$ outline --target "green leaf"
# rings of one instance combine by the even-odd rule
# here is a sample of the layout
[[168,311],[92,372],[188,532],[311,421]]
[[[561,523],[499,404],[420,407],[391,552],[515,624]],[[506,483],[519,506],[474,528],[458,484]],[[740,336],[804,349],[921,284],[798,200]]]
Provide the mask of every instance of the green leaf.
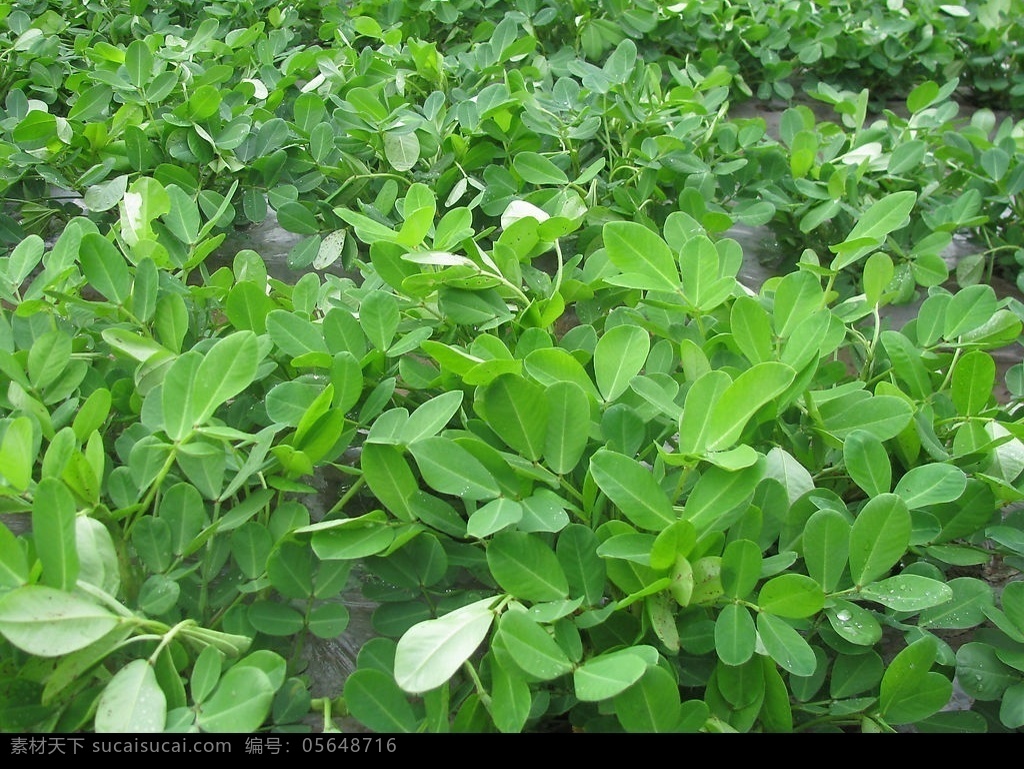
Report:
[[199,209],[195,199],[175,185],[170,185],[166,191],[171,203],[170,209],[163,218],[169,230],[184,244],[196,244],[200,236],[201,222]]
[[731,378],[725,371],[713,370],[703,374],[696,379],[687,391],[679,424],[679,453],[684,454],[703,454],[706,450],[710,435],[710,420],[714,407],[732,382]]
[[383,141],[386,159],[396,172],[403,173],[412,169],[419,160],[420,150],[420,143],[415,132],[390,131],[385,133]]
[[598,606],[604,597],[606,574],[605,562],[595,553],[601,541],[590,528],[581,524],[570,524],[561,531],[556,546],[556,554],[568,581],[570,595],[583,597],[587,606]]
[[350,612],[344,604],[338,603],[325,603],[314,607],[309,613],[307,625],[313,635],[324,640],[337,639],[347,628],[350,621]]
[[728,299],[737,285],[733,276],[723,274],[723,260],[713,242],[706,235],[698,234],[684,242],[678,260],[680,267],[681,291],[688,303],[702,313],[709,312]]
[[503,498],[499,498],[490,501],[472,513],[467,523],[466,532],[468,536],[483,539],[497,532],[519,523],[523,516],[523,505],[516,501]]
[[680,709],[681,705],[679,687],[672,675],[662,667],[652,667],[647,669],[638,681],[614,698],[615,713],[620,723],[627,732],[636,733],[668,733],[675,732],[679,725],[681,714]]
[[743,355],[752,363],[768,362],[773,356],[773,344],[771,319],[758,300],[749,296],[740,296],[733,304],[730,317],[730,325],[733,338]]
[[344,695],[346,704],[351,714],[366,727],[378,733],[412,733],[417,731],[418,721],[411,705],[391,675],[380,670],[372,669],[358,669],[347,677],[344,687]]
[[909,511],[902,499],[894,494],[882,494],[868,501],[856,517],[850,533],[850,567],[851,577],[858,586],[869,584],[887,573],[905,554],[909,546],[912,525]]
[[34,433],[32,420],[26,416],[19,416],[8,421],[0,446],[0,475],[6,484],[20,492],[26,491],[32,479],[32,470],[37,454],[33,438]]
[[953,598],[953,589],[944,582],[913,574],[902,574],[863,586],[859,592],[860,597],[871,600],[900,612],[915,612],[945,603]]
[[266,572],[273,587],[284,597],[299,600],[308,600],[313,593],[313,572],[314,566],[313,555],[309,548],[294,542],[284,541],[264,560]]
[[446,682],[475,651],[487,635],[495,618],[492,607],[495,598],[489,597],[464,606],[441,617],[416,624],[405,633],[398,642],[395,653],[394,678],[399,687],[408,693],[419,694],[434,689]]
[[74,498],[63,482],[53,478],[44,478],[38,484],[32,506],[32,526],[36,550],[43,567],[42,581],[45,586],[72,591],[78,578],[80,565],[76,544],[75,528],[76,506]]
[[962,289],[952,296],[946,307],[943,337],[951,341],[964,334],[974,331],[993,319],[997,309],[997,302],[994,289],[986,284],[977,284]]
[[399,438],[402,443],[408,445],[421,439],[434,436],[445,427],[461,406],[463,398],[462,390],[455,390],[435,397],[422,404],[412,413],[399,432]]
[[261,357],[258,340],[252,331],[237,331],[215,343],[206,353],[195,374],[195,394],[192,410],[194,414],[194,424],[201,424],[208,421],[218,407],[248,387],[255,377]]
[[253,666],[236,664],[221,679],[214,693],[199,709],[196,721],[199,728],[206,732],[219,733],[250,733],[256,731],[263,723],[269,714],[276,688],[263,670]]
[[382,552],[390,546],[395,538],[395,529],[378,522],[368,522],[360,522],[356,525],[327,531],[319,531],[314,534],[311,543],[313,550],[321,560],[352,560],[367,557]]
[[79,254],[83,274],[93,288],[114,304],[123,304],[130,295],[132,279],[124,256],[111,242],[99,234],[90,232],[82,236]]
[[918,621],[919,627],[931,629],[966,629],[985,623],[986,610],[994,606],[993,588],[983,580],[967,577],[951,579],[946,585],[952,590],[952,596],[948,601],[922,611]]
[[96,733],[158,733],[164,730],[167,713],[167,703],[165,694],[158,684],[154,668],[144,659],[136,659],[119,669],[107,684],[98,699],[94,725]]
[[756,625],[758,633],[764,647],[773,660],[781,667],[795,676],[811,676],[817,667],[817,660],[813,650],[804,638],[790,625],[784,620],[772,614],[762,612],[757,615]]
[[[133,182],[124,196],[120,206],[121,216],[121,235],[128,247],[133,249],[141,240],[156,240],[152,225],[153,220],[171,211],[171,201],[163,185],[155,179],[148,177],[140,177]],[[219,93],[214,89],[213,94]],[[114,301],[112,297],[106,297]]]
[[913,419],[913,407],[902,398],[895,396],[875,395],[866,397],[838,397],[821,404],[819,410],[825,429],[839,439],[844,439],[855,430],[863,430],[881,441],[889,440],[899,434]]
[[680,291],[680,277],[672,252],[664,241],[656,234],[643,225],[632,222],[607,222],[603,228],[603,237],[609,260],[624,273],[629,276],[636,275],[648,290],[675,292]]
[[28,368],[29,380],[37,390],[43,390],[55,381],[67,368],[71,360],[72,346],[72,341],[70,336],[59,329],[54,329],[38,338],[29,350],[29,363]]
[[580,387],[572,382],[555,382],[545,388],[544,395],[547,405],[547,428],[543,456],[549,469],[558,474],[563,475],[572,471],[580,461],[588,443],[589,433],[590,409],[586,395]]
[[883,631],[874,613],[854,603],[835,598],[830,601],[832,605],[824,611],[832,627],[840,637],[858,646],[869,647],[873,646],[881,640]]
[[525,612],[518,610],[509,610],[504,613],[499,621],[497,634],[512,660],[525,673],[541,681],[551,680],[572,671],[572,663],[551,635]]
[[911,468],[897,483],[894,493],[904,501],[908,509],[913,510],[932,505],[956,501],[964,493],[967,483],[967,478],[963,470],[953,465],[934,463]]
[[20,587],[28,583],[29,573],[28,559],[19,539],[13,534],[7,525],[0,527],[0,588],[6,589]]
[[995,384],[996,364],[991,355],[981,350],[973,350],[964,354],[954,367],[951,385],[951,396],[959,414],[966,416],[978,415],[987,407],[992,397]]
[[879,713],[889,723],[895,725],[910,723],[923,719],[938,711],[948,703],[952,694],[952,683],[941,674],[929,671],[936,658],[936,640],[931,637],[924,637],[909,646],[898,654],[889,665],[881,681],[879,699]]
[[762,563],[761,548],[754,542],[747,539],[736,539],[728,544],[722,554],[721,577],[724,594],[730,598],[742,599],[752,592],[761,575]]
[[877,252],[868,257],[863,270],[863,282],[865,297],[869,305],[874,307],[880,304],[883,295],[894,277],[895,269],[891,257],[883,252]]
[[652,531],[660,531],[675,521],[677,517],[667,496],[649,471],[638,462],[624,455],[602,449],[592,456],[590,464],[591,472],[598,486],[629,520],[639,527]]
[[957,679],[967,695],[977,700],[992,701],[1001,699],[1008,688],[1020,682],[1020,672],[999,660],[999,652],[990,644],[977,641],[970,641],[959,648],[956,653],[956,671]]
[[889,194],[875,202],[860,216],[844,242],[830,248],[836,255],[830,266],[831,270],[840,271],[877,248],[891,232],[905,226],[917,198],[917,193],[912,191],[902,191]]
[[41,585],[27,585],[0,595],[0,632],[14,645],[28,653],[42,657],[57,657],[81,649],[98,640],[123,621],[103,607],[68,593]]
[[524,362],[527,373],[544,387],[549,387],[560,382],[572,382],[579,386],[588,396],[592,396],[597,401],[600,397],[599,392],[582,365],[569,351],[559,348],[542,348],[534,350],[528,354]]
[[535,152],[525,151],[514,154],[512,167],[527,183],[539,185],[566,185],[569,181],[567,175],[549,159]]
[[643,328],[630,325],[620,325],[611,329],[600,338],[594,351],[594,367],[596,382],[606,402],[614,401],[628,389],[630,381],[640,372],[646,361],[650,348],[650,336]]
[[742,665],[753,657],[757,644],[757,634],[754,620],[748,608],[737,603],[730,603],[723,607],[715,621],[715,652],[724,664],[732,666]]
[[[892,364],[894,372],[899,379],[907,385],[910,394],[916,398],[925,399],[933,391],[929,373],[922,360],[921,353],[918,347],[900,331],[887,330],[882,332],[880,338]],[[927,344],[919,335],[920,344]]]
[[298,357],[307,353],[327,353],[323,330],[298,314],[281,309],[277,309],[268,313],[265,319],[267,330],[275,344],[281,348],[284,352],[294,357]]
[[740,374],[724,391],[713,406],[709,419],[707,448],[712,451],[726,449],[738,440],[747,422],[762,407],[773,400],[791,384],[796,372],[787,364],[771,361],[757,364]]
[[502,492],[490,472],[471,454],[463,447],[446,438],[435,436],[418,441],[409,448],[425,481],[430,487],[439,492],[469,499],[489,499],[497,496]]
[[401,451],[393,446],[367,442],[363,447],[360,460],[364,478],[373,494],[400,520],[411,522],[414,517],[410,500],[420,486]]
[[530,714],[532,699],[529,684],[515,671],[506,670],[501,664],[494,662],[491,667],[492,686],[489,707],[492,719],[501,733],[518,733],[522,731]]
[[574,671],[573,678],[575,693],[578,699],[585,702],[595,702],[612,698],[619,694],[638,681],[653,663],[648,652],[655,651],[652,647],[635,646],[593,657],[581,665]]
[[548,403],[543,388],[515,374],[502,374],[492,381],[479,392],[476,407],[487,423],[505,443],[531,461],[537,461],[546,449],[549,429],[548,420]]
[[818,583],[828,592],[835,590],[848,564],[850,533],[851,526],[840,512],[824,508],[814,513],[805,524],[802,539],[802,549],[808,575]]
[[487,563],[496,582],[507,592],[523,600],[540,602],[561,600],[569,596],[568,582],[555,553],[539,536],[523,532],[504,531],[495,535],[487,548]]
[[892,468],[888,453],[880,440],[867,431],[855,430],[848,434],[843,444],[843,459],[850,477],[871,498],[891,491],[891,482]]
[[780,575],[769,580],[762,586],[756,602],[762,611],[781,617],[796,618],[808,617],[820,611],[824,607],[825,596],[822,587],[813,579],[805,575],[792,573]]
[[707,531],[717,531],[727,529],[735,519],[736,512],[751,496],[764,475],[764,463],[758,463],[744,469],[733,471],[717,467],[710,467],[703,472],[691,490],[683,511],[683,517],[693,525],[700,535]]
[[303,629],[305,621],[301,613],[291,606],[267,600],[254,603],[249,606],[246,615],[249,622],[256,630],[267,635],[279,637],[292,636],[298,633]]
[[376,349],[386,351],[393,341],[400,319],[400,313],[396,299],[393,295],[384,291],[374,291],[363,298],[360,304],[359,322],[364,332]]

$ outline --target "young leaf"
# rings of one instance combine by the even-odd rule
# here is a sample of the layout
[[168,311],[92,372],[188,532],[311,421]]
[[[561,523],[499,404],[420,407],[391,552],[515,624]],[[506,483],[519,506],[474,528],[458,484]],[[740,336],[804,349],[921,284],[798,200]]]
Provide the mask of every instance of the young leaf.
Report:
[[441,617],[419,623],[408,630],[400,639],[395,651],[394,676],[396,683],[406,692],[418,694],[434,689],[446,682],[473,653],[487,635],[496,616],[492,608],[495,598],[489,597],[464,606]]

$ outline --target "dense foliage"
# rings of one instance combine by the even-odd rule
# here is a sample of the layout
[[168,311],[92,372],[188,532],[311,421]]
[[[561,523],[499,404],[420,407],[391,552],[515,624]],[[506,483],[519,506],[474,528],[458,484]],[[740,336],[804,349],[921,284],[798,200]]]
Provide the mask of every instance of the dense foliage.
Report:
[[[998,367],[994,352],[1020,346],[1024,305],[993,284],[1023,282],[1024,123],[1012,117],[1024,98],[1024,2],[845,2],[494,0],[71,2],[0,2],[0,511],[0,727],[7,731],[227,731],[336,729],[341,714],[374,731],[893,731],[1012,731],[1024,726],[1024,521],[1023,366]],[[354,593],[374,603],[373,629],[342,689],[321,695],[305,666],[305,645],[348,633]],[[272,220],[297,237],[282,281],[253,249],[224,254],[228,233]],[[775,235],[777,277],[745,286],[737,226]],[[886,309],[917,299],[917,316],[897,328]],[[316,505],[318,478],[341,479],[337,497]],[[779,110],[775,121],[739,111],[754,99]],[[974,244],[972,255],[950,264],[953,239]],[[970,706],[953,709],[954,680]]]

